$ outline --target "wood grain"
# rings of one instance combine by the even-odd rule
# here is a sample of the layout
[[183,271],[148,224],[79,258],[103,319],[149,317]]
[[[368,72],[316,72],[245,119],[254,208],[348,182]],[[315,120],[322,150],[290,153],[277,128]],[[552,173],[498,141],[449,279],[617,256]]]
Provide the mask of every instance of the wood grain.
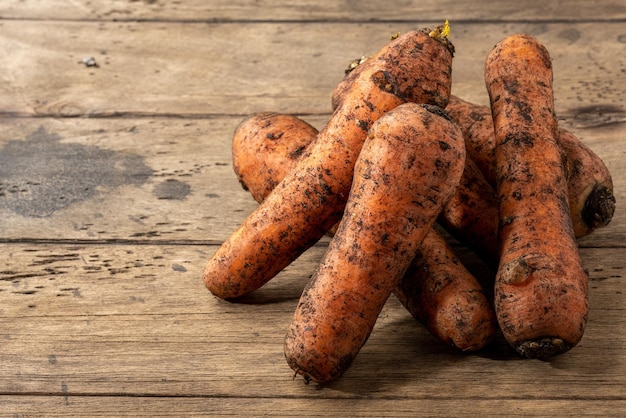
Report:
[[[391,416],[390,411],[397,417],[469,416],[467,400],[450,398],[388,399],[376,399],[276,398],[254,398],[140,397],[108,397],[104,403],[101,397],[87,396],[48,397],[42,396],[25,396],[21,397],[0,397],[0,404],[8,411],[20,416],[38,415],[84,417],[103,416],[130,417],[151,417],[163,415],[174,416],[226,416],[241,415],[243,410],[247,416],[292,416],[325,417],[332,411],[332,417],[376,417]],[[601,399],[591,400],[569,399],[553,399],[538,401],[534,399],[482,399],[472,400],[473,410],[492,411],[494,416],[498,416],[497,411],[507,411],[507,416],[570,416],[583,417],[587,416],[620,417],[626,408],[626,403],[622,400]]]
[[[269,110],[298,114],[329,114],[331,93],[351,59],[374,53],[395,33],[421,27],[408,23],[389,22],[357,24],[315,22],[302,24],[296,22],[247,24],[138,22],[80,22],[46,21],[25,25],[20,21],[8,20],[3,22],[0,34],[0,52],[12,59],[0,61],[0,109],[9,115],[67,117],[150,116],[204,117],[219,115],[246,115],[253,112]],[[579,127],[600,127],[625,122],[623,99],[626,95],[626,69],[620,23],[604,23],[600,31],[596,23],[525,23],[474,24],[460,23],[453,27],[451,36],[457,51],[453,65],[453,91],[465,99],[488,104],[483,78],[484,59],[491,46],[508,34],[523,32],[539,37],[551,53],[554,61],[556,109],[560,117]],[[92,56],[99,67],[86,67],[81,61]]]
[[357,6],[349,0],[322,2],[311,0],[284,3],[271,0],[254,1],[254,9],[246,0],[213,0],[209,3],[202,0],[190,0],[183,2],[163,2],[155,0],[131,1],[69,1],[49,0],[43,3],[35,0],[4,0],[0,6],[0,16],[7,18],[63,20],[102,20],[229,21],[281,21],[285,20],[310,21],[381,21],[385,20],[420,21],[439,21],[446,18],[451,20],[492,21],[530,20],[537,21],[569,21],[592,20],[608,21],[626,18],[626,10],[618,1],[606,0],[591,2],[580,0],[571,0],[565,3],[555,0],[550,0],[539,3],[530,0],[518,1],[514,3],[503,1],[469,3],[457,0],[440,3],[425,1],[391,1],[382,5],[376,0],[359,1]]
[[124,245],[1,245],[7,265],[0,273],[0,311],[3,347],[0,357],[0,393],[54,394],[64,396],[137,394],[142,396],[285,397],[351,398],[364,396],[373,399],[412,398],[417,391],[427,398],[503,399],[622,399],[626,376],[620,366],[625,361],[626,329],[622,319],[626,309],[623,291],[624,270],[622,261],[626,250],[582,249],[582,258],[591,275],[589,324],[583,340],[575,349],[551,362],[522,360],[500,339],[493,346],[475,355],[466,355],[437,343],[392,297],[379,317],[375,330],[346,377],[322,391],[293,377],[282,355],[283,337],[302,289],[326,247],[316,246],[262,289],[238,303],[224,302],[209,295],[199,278],[204,259],[215,249],[202,246]]

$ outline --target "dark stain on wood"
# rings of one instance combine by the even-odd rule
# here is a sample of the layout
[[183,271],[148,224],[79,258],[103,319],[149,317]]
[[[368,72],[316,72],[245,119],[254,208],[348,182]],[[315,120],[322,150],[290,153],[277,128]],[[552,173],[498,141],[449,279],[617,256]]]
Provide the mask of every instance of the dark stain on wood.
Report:
[[181,272],[186,272],[187,270],[184,266],[180,264],[174,263],[173,265],[172,263],[172,268],[174,271]]
[[95,146],[76,143],[63,143],[59,135],[47,131],[42,126],[23,140],[12,140],[6,143],[0,153],[0,205],[25,217],[46,217],[77,202],[85,201],[97,195],[102,188],[110,189],[126,185],[140,186],[148,180],[154,171],[144,163],[143,156],[103,149]]
[[165,200],[183,200],[189,195],[191,191],[191,187],[187,183],[177,180],[173,179],[169,179],[156,185],[154,189],[154,194],[158,199]]
[[595,128],[623,124],[626,117],[626,111],[620,106],[612,104],[600,104],[596,105],[581,106],[573,109],[569,112],[573,115],[573,121],[575,125],[581,128]]

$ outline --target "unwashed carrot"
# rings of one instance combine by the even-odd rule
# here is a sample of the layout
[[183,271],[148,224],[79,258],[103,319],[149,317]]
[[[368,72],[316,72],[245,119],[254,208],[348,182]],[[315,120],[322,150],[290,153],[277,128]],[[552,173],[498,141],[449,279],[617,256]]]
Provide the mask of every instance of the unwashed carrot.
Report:
[[367,133],[373,122],[386,113],[406,101],[412,101],[445,107],[450,94],[452,53],[445,36],[430,37],[429,30],[409,32],[391,41],[363,65],[340,106],[336,109],[328,122],[299,163],[218,249],[206,265],[203,275],[205,285],[215,295],[222,298],[235,298],[259,288],[311,246],[334,224],[341,218],[352,180],[354,165]]
[[461,181],[451,199],[444,207],[438,219],[440,224],[454,237],[465,244],[490,265],[497,264],[499,259],[499,244],[498,239],[499,217],[497,196],[495,191],[487,181],[472,159],[468,157],[465,164],[464,171]]
[[312,380],[322,384],[333,381],[347,370],[368,338],[387,299],[408,268],[424,238],[430,230],[444,203],[448,200],[462,175],[465,153],[461,130],[439,113],[432,113],[430,107],[406,103],[387,113],[373,124],[356,163],[353,181],[344,215],[318,268],[305,288],[299,302],[285,339],[285,356],[290,367],[307,381]]
[[[355,60],[352,60],[345,72],[345,77],[335,88],[332,94],[331,101],[333,111],[341,105],[347,96],[349,96],[353,85],[360,76],[360,73],[368,66],[362,64],[369,63],[370,60],[377,57],[363,56]],[[439,26],[432,30],[423,28],[423,32],[428,33],[429,36],[440,41],[448,50],[453,57],[455,48],[448,38],[450,27],[447,20],[444,24]],[[419,83],[426,90],[431,89],[434,93],[441,89],[438,87],[440,76],[432,74],[428,76],[422,75],[420,79],[405,79],[403,83],[406,84]],[[446,77],[449,69],[437,66],[432,68],[433,72],[444,71],[441,76]],[[438,62],[439,58],[437,56],[439,53],[433,50],[433,60]],[[409,98],[408,97],[406,101],[419,103],[421,101]],[[423,51],[428,55],[432,51]],[[433,104],[441,106],[437,102]],[[449,97],[444,100],[448,102]],[[397,64],[403,65],[401,62]]]
[[495,146],[497,190],[499,200],[501,256],[494,289],[496,315],[505,338],[520,354],[532,358],[546,358],[569,350],[581,340],[586,325],[588,310],[588,278],[580,260],[569,211],[567,187],[558,138],[559,132],[554,110],[551,61],[548,51],[537,39],[524,34],[510,36],[499,42],[488,54],[485,67],[485,80],[490,100],[496,140]]
[[[362,57],[351,62],[344,78],[335,88],[332,95],[332,109],[334,110],[342,104],[346,97],[351,95],[352,87],[357,80],[361,77],[361,72],[369,66],[371,61],[378,58],[379,54],[371,57]],[[436,95],[440,95],[441,89],[440,85],[442,77],[447,77],[450,73],[451,69],[441,66],[436,66],[432,68],[433,74],[420,74],[418,78],[405,78],[398,82],[403,85],[402,90],[410,92],[415,90],[409,86],[418,84],[426,91],[431,91]],[[424,29],[421,31],[430,37],[439,41],[446,49],[450,54],[450,59],[454,54],[455,50],[454,46],[448,38],[450,27],[447,20],[444,24],[433,29]],[[422,103],[420,97],[405,96],[407,102]],[[422,52],[428,54],[433,54],[431,59],[434,61],[440,59],[436,50]],[[448,103],[449,97],[444,94],[440,99]],[[441,101],[438,103],[435,102],[431,103],[441,107]],[[439,75],[435,73],[443,70],[444,74]],[[414,33],[410,32],[407,34],[400,36],[400,38]],[[398,62],[398,66],[407,65],[404,63]],[[414,45],[419,49],[419,44]],[[418,51],[414,51],[411,53],[418,53]]]
[[[615,211],[615,199],[611,174],[602,160],[576,136],[565,128],[559,128],[560,145],[564,159],[566,177],[568,188],[568,198],[575,235],[580,238],[609,223]],[[494,188],[497,182],[496,177],[495,140],[493,128],[493,121],[489,107],[468,102],[452,95],[446,110],[461,127],[465,135],[468,158],[474,161],[489,183]]]
[[497,323],[493,308],[481,284],[466,268],[443,237],[432,228],[422,242],[415,257],[400,283],[394,289],[394,293],[398,299],[414,317],[428,329],[439,341],[465,352],[475,351],[485,347],[495,338],[497,331]]
[[298,117],[272,112],[259,112],[249,116],[242,121],[235,130],[232,141],[232,158],[233,168],[242,187],[250,192],[255,200],[260,203],[278,184],[303,156],[306,148],[313,140],[318,133],[317,129]]
[[[442,236],[433,228],[427,234],[409,268],[399,284],[394,289],[394,293],[407,310],[441,342],[467,352],[482,349],[494,339],[497,329],[493,308],[480,283],[465,267]],[[315,138],[316,129],[296,116],[274,113],[262,113],[248,117],[239,127],[233,144],[238,143],[237,153],[233,152],[233,164],[242,183],[249,185],[249,191],[259,203],[296,163],[302,152]],[[496,211],[490,222],[497,223],[497,205],[493,201],[489,208],[480,208],[470,201],[468,210],[458,209],[453,211],[458,221],[454,227],[468,228],[470,235],[483,220],[470,225],[466,213],[477,212],[476,217],[487,220],[490,210]],[[464,205],[457,196],[464,181],[470,187],[481,187],[480,178],[469,177],[462,180],[449,202],[443,208],[448,208],[453,200],[459,200],[459,207]],[[334,225],[329,232],[332,237],[337,229]],[[468,176],[467,159],[463,177]],[[497,246],[497,236],[491,238]],[[244,166],[245,170],[237,169]]]
[[565,171],[568,182],[568,198],[575,236],[580,237],[587,235],[595,230],[608,224],[612,219],[615,209],[616,198],[613,193],[612,177],[607,167],[597,154],[584,144],[571,132],[561,129],[560,134],[560,144],[565,156]]
[[493,123],[490,107],[478,105],[461,99],[457,96],[452,95],[446,109],[452,119],[458,123],[463,131],[466,143],[466,149],[468,157],[472,159],[483,174],[488,183],[495,189],[496,183],[495,141]]

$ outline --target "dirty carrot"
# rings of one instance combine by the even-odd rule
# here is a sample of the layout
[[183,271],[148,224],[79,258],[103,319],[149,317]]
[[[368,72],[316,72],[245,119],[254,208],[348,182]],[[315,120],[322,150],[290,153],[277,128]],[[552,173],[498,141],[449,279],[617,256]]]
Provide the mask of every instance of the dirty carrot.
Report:
[[215,295],[222,298],[235,298],[261,287],[312,245],[334,224],[341,218],[350,187],[355,162],[372,122],[407,100],[445,107],[450,94],[452,53],[446,38],[430,37],[428,29],[406,33],[391,41],[361,67],[358,77],[354,78],[342,103],[334,112],[307,152],[306,158],[301,159],[298,164],[217,250],[206,265],[203,275],[205,285]]
[[[441,235],[433,228],[428,232],[408,270],[394,290],[396,296],[412,315],[443,343],[457,348],[462,351],[474,351],[484,347],[495,337],[497,326],[493,309],[479,281],[467,270]],[[238,171],[238,176],[259,203],[271,190],[297,162],[302,157],[303,151],[315,138],[317,131],[304,121],[294,116],[275,113],[262,113],[251,116],[239,125],[237,137],[239,144],[237,152],[233,152],[233,167],[247,167]],[[457,208],[463,203],[457,195],[465,182],[469,188],[484,186],[476,177],[482,175],[478,172],[476,176],[468,177],[467,158],[466,164],[460,185],[444,208],[454,207],[454,228],[467,228],[470,235],[482,220],[473,223],[465,212],[476,212],[475,217],[496,223],[492,240],[497,246],[497,205],[493,201],[488,208],[481,208],[470,202],[470,209]],[[329,232],[332,237],[337,229],[334,225]],[[495,215],[489,214],[494,209]]]
[[613,191],[612,177],[604,162],[588,147],[584,144],[571,132],[561,129],[560,134],[560,144],[565,156],[565,171],[568,182],[568,198],[575,236],[580,237],[584,236],[599,228],[605,226],[610,222],[614,214],[616,201]]
[[460,130],[431,106],[406,103],[387,113],[374,123],[358,157],[354,171],[354,177],[344,215],[318,268],[304,289],[285,338],[285,356],[290,367],[307,381],[312,380],[322,384],[333,381],[347,370],[368,338],[385,302],[408,268],[422,241],[431,228],[445,201],[449,199],[462,174],[465,156],[463,138]]
[[[318,131],[305,121],[295,116],[272,112],[261,112],[249,116],[240,123],[235,131],[232,144],[233,148],[232,153],[233,167],[238,178],[244,189],[248,190],[257,202],[261,202],[269,193],[297,163],[303,156],[309,144],[313,142]],[[487,262],[497,261],[498,253],[497,231],[498,225],[498,212],[495,191],[485,180],[473,161],[468,159],[460,183],[439,217],[439,223],[457,239],[469,246]],[[336,225],[329,230],[331,234],[336,229]]]
[[[411,93],[411,95],[405,97],[407,102],[422,103],[421,92],[409,87],[413,84],[417,83],[422,87],[423,91],[430,91],[436,96],[440,96],[439,100],[433,100],[431,97],[431,103],[441,107],[443,102],[448,103],[449,98],[449,94],[443,94],[440,85],[442,77],[447,77],[450,72],[449,68],[436,65],[432,68],[433,74],[416,74],[418,78],[405,78],[399,81],[400,88]],[[351,61],[344,78],[337,85],[333,91],[331,101],[333,110],[340,106],[346,98],[351,95],[352,87],[361,76],[361,72],[365,70],[370,65],[372,60],[377,60],[381,53],[370,57],[364,56],[356,60]],[[447,20],[444,24],[439,26],[432,30],[423,28],[420,32],[427,34],[430,38],[437,39],[446,49],[450,54],[450,59],[454,54],[455,50],[454,46],[448,38],[450,27]],[[412,53],[427,54],[432,54],[430,60],[436,62],[442,60],[439,56],[440,52],[436,50],[427,50],[422,52],[414,51]],[[395,34],[392,38],[392,42],[396,42],[397,39],[407,36],[413,36],[417,34],[416,32],[410,32],[403,35]],[[398,62],[399,67],[408,63]],[[435,74],[442,70],[445,74]],[[412,94],[416,92],[420,94],[417,97]],[[414,45],[419,49],[419,44]]]
[[400,283],[394,289],[394,293],[398,299],[414,317],[421,323],[441,342],[467,352],[479,350],[489,344],[495,337],[497,330],[495,314],[482,285],[465,267],[445,240],[435,229],[431,229],[422,242],[415,257]]
[[[564,160],[570,210],[575,234],[577,238],[583,237],[596,229],[607,225],[612,219],[615,209],[615,199],[611,175],[603,161],[576,136],[565,128],[559,128],[559,141]],[[468,102],[452,95],[446,110],[461,127],[464,133],[468,158],[475,162],[489,184],[495,187],[496,179],[495,140],[490,107]]]
[[497,196],[495,191],[487,181],[472,159],[467,156],[464,171],[459,185],[449,202],[445,205],[438,219],[440,224],[454,237],[469,247],[486,262],[491,265],[497,264],[499,257],[499,244],[498,239],[499,217]]
[[478,105],[461,99],[457,96],[452,95],[446,109],[452,119],[456,121],[463,131],[466,143],[466,150],[468,158],[472,159],[490,185],[495,188],[496,183],[495,166],[496,168],[495,155],[495,141],[491,109],[487,106]]
[[546,358],[569,350],[581,340],[586,325],[588,309],[588,277],[581,263],[570,217],[565,176],[558,139],[559,132],[554,111],[551,59],[547,50],[538,40],[528,35],[512,35],[499,42],[488,54],[485,66],[485,80],[490,101],[494,125],[497,190],[499,202],[501,256],[494,287],[494,302],[498,321],[506,341],[522,355],[531,358]]
[[249,191],[254,199],[260,203],[277,185],[302,157],[307,146],[311,143],[318,133],[317,129],[298,117],[272,112],[258,112],[247,117],[236,127],[232,141],[232,160],[234,172],[243,188]]

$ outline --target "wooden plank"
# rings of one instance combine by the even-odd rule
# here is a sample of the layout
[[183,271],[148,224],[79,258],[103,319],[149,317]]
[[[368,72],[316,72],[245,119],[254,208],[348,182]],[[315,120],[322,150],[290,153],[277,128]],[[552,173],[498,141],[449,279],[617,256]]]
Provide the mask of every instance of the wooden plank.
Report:
[[388,416],[403,417],[464,416],[501,416],[504,410],[507,417],[532,416],[623,417],[626,412],[626,401],[609,399],[586,400],[574,399],[497,399],[459,400],[454,398],[432,399],[427,398],[411,399],[318,399],[298,398],[294,399],[274,397],[268,398],[249,398],[231,397],[225,398],[147,397],[116,397],[66,396],[31,396],[0,396],[0,404],[9,416],[58,416],[87,417],[104,416],[127,417],[184,416],[248,416],[367,417],[383,417]]
[[[233,131],[241,117],[220,117],[204,119],[152,118],[107,118],[99,119],[77,118],[4,118],[0,138],[0,240],[41,240],[60,239],[100,241],[105,240],[125,240],[163,242],[222,242],[257,205],[240,186],[232,169],[230,144]],[[581,240],[583,246],[623,246],[626,234],[626,212],[618,208],[626,208],[626,168],[622,162],[626,158],[622,131],[617,125],[573,130],[606,162],[614,177],[618,211],[610,225]],[[307,115],[305,119],[321,129],[327,117]]]
[[513,3],[504,1],[467,3],[459,0],[445,2],[421,1],[381,3],[376,1],[360,1],[357,6],[349,0],[326,2],[307,0],[286,3],[269,0],[254,1],[254,6],[244,0],[213,0],[209,3],[199,0],[180,2],[138,1],[68,1],[57,0],[42,2],[34,0],[4,0],[0,6],[0,17],[12,19],[131,20],[250,21],[268,20],[273,21],[287,20],[364,21],[401,20],[406,21],[425,20],[438,21],[444,19],[456,20],[489,21],[534,20],[538,21],[583,20],[616,20],[626,18],[626,10],[621,2],[614,0],[603,0],[592,2],[581,0],[571,0],[564,4],[556,0],[550,0],[539,3],[529,0]]
[[205,120],[157,119],[114,119],[100,120],[78,119],[44,120],[19,118],[6,125],[8,130],[2,132],[0,175],[0,234],[7,239],[109,239],[206,240],[221,239],[231,232],[234,222],[239,222],[256,205],[238,183],[233,173],[228,148],[233,129],[239,121],[236,117]]
[[626,309],[623,288],[626,249],[582,249],[583,261],[591,274],[589,323],[582,342],[568,353],[548,362],[521,359],[501,340],[477,355],[463,355],[436,342],[392,297],[387,303],[371,336],[352,367],[341,380],[321,391],[296,379],[284,360],[282,349],[284,334],[302,289],[325,249],[316,246],[264,287],[237,304],[214,299],[204,288],[199,276],[205,259],[216,247],[180,245],[1,245],[0,298],[0,338],[4,344],[0,354],[0,394],[54,395],[59,397],[92,395],[185,396],[263,398],[365,398],[380,399],[499,400],[626,400],[623,390],[626,380],[626,325],[623,320]]
[[[420,27],[409,22],[353,24],[314,22],[304,24],[296,22],[247,24],[225,24],[146,22],[79,22],[45,21],[29,24],[19,21],[2,21],[0,36],[0,52],[12,59],[0,61],[0,108],[2,113],[25,116],[57,116],[168,115],[200,117],[210,115],[243,115],[262,110],[301,114],[329,114],[331,91],[343,75],[348,60],[375,52],[394,33]],[[555,91],[557,110],[561,118],[579,127],[595,127],[624,123],[623,99],[626,95],[626,75],[622,41],[618,35],[623,23],[604,23],[600,31],[596,23],[569,23],[463,23],[453,26],[452,39],[457,49],[454,67],[454,92],[467,99],[486,103],[483,75],[484,58],[488,50],[504,36],[517,32],[526,32],[538,36],[552,53],[555,70]],[[100,67],[87,67],[81,63],[84,57],[93,57]]]

